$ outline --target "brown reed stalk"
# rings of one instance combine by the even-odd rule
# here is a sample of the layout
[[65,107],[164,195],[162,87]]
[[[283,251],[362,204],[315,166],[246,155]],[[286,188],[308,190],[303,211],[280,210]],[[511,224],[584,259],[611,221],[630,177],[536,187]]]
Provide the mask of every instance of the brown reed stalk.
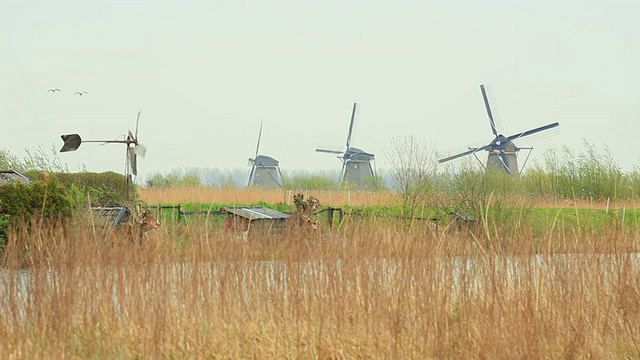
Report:
[[[437,235],[425,221],[408,225],[396,219],[349,218],[339,230],[314,235],[302,233],[255,234],[246,241],[204,222],[194,221],[187,224],[165,224],[140,246],[116,231],[93,231],[89,221],[72,224],[40,223],[24,224],[10,234],[0,279],[0,353],[9,358],[493,358],[622,358],[637,355],[640,330],[640,275],[637,256],[639,233],[635,230],[623,230],[612,223],[597,229],[557,231],[561,222],[544,234],[543,254],[533,244],[536,235],[523,223],[517,232],[498,226],[463,229]],[[496,224],[489,214],[486,224]]]

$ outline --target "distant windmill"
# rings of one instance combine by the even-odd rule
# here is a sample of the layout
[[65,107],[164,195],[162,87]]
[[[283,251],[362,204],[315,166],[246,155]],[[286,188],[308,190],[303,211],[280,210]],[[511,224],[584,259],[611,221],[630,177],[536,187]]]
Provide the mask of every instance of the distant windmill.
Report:
[[355,121],[358,110],[358,104],[354,103],[347,137],[345,150],[334,149],[330,149],[319,147],[315,150],[319,152],[337,154],[343,164],[340,177],[340,182],[343,186],[348,183],[354,183],[359,186],[363,185],[362,180],[368,176],[375,176],[371,162],[375,160],[375,155],[364,151],[361,149],[350,146]]
[[486,169],[496,169],[507,173],[517,177],[523,168],[518,169],[517,156],[520,150],[525,149],[529,150],[529,155],[532,148],[519,148],[512,141],[556,127],[560,124],[557,122],[508,136],[498,133],[488,99],[486,93],[484,85],[480,85],[481,90],[489,120],[492,132],[495,137],[489,144],[478,148],[471,148],[467,151],[438,160],[441,163],[472,154],[477,158],[476,153],[483,150],[489,153],[486,165]]
[[252,167],[248,182],[248,186],[257,186],[267,188],[283,188],[283,177],[279,167],[279,162],[275,159],[269,156],[259,155],[259,149],[263,124],[263,121],[261,120],[260,130],[257,142],[255,155],[253,158],[249,158],[249,163]]
[[76,151],[82,143],[117,143],[126,144],[126,158],[125,173],[126,183],[127,201],[130,201],[130,193],[131,175],[137,176],[137,156],[145,157],[146,153],[146,147],[138,142],[138,128],[141,112],[139,111],[137,115],[135,133],[132,133],[129,129],[128,134],[124,140],[117,139],[115,140],[82,140],[79,134],[72,134],[62,135],[61,137],[64,143],[62,149],[61,147],[60,152]]

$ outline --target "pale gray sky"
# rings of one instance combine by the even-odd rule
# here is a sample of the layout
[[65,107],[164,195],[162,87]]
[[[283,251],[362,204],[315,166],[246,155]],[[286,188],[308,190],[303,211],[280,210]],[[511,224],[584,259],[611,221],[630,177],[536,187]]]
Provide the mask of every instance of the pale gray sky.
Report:
[[[479,87],[483,83],[491,85],[505,135],[558,121],[561,125],[558,131],[529,144],[535,147],[531,159],[540,159],[544,150],[565,144],[580,151],[583,139],[600,146],[607,144],[625,170],[631,168],[640,158],[636,140],[640,132],[640,69],[640,42],[639,1],[554,0],[379,1],[237,0],[208,1],[132,0],[2,0],[0,8],[0,146],[22,157],[24,147],[62,145],[60,134],[77,132],[85,139],[114,139],[134,127],[137,110],[142,109],[139,138],[148,148],[147,158],[139,161],[139,182],[152,172],[167,172],[180,167],[244,168],[254,152],[261,117],[265,120],[260,153],[280,159],[282,170],[339,168],[340,163],[333,155],[314,152],[318,143],[344,144],[353,101],[361,105],[358,133],[352,144],[378,155],[377,168],[387,167],[383,151],[393,137],[412,133],[430,140],[442,153],[489,142],[492,138]],[[84,144],[77,152],[60,155],[73,169],[80,162],[90,171],[124,171],[124,145]],[[81,89],[90,92],[84,97],[72,95]],[[60,93],[47,93],[50,88],[62,88]]]

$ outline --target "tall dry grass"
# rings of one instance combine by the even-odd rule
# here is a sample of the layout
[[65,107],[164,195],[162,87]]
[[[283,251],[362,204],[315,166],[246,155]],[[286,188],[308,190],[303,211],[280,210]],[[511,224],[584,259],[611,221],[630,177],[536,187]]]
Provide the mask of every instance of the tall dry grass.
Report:
[[[287,190],[250,188],[224,189],[209,187],[196,186],[194,187],[176,187],[172,188],[144,187],[137,188],[141,201],[151,204],[183,203],[190,202],[221,203],[234,203],[249,204],[261,201],[274,204],[278,203],[293,204],[293,194],[300,192],[306,196],[314,196],[319,199],[324,206],[342,206],[346,205],[357,206],[392,205],[401,205],[401,200],[397,193],[390,191],[342,191],[320,190]],[[640,203],[635,200],[612,200],[608,202],[604,200],[570,199],[540,196],[512,201],[518,204],[525,203],[535,207],[552,208],[608,209],[619,208],[634,209],[640,207]],[[442,199],[430,199],[430,203],[436,204],[441,203]]]
[[112,232],[104,236],[85,222],[63,227],[36,223],[12,234],[3,259],[4,269],[0,277],[0,353],[6,358],[360,358],[372,359],[403,358],[623,358],[640,354],[640,280],[637,255],[640,233],[614,225],[604,231],[581,232],[554,226],[538,237],[524,226],[513,230],[501,228],[489,220],[468,231],[437,233],[423,222],[407,223],[377,219],[348,218],[339,230],[315,236],[295,232],[278,236],[256,234],[247,242],[208,227],[208,222],[191,221],[188,225],[165,226],[153,233],[141,247]]
[[235,203],[248,204],[263,201],[269,203],[280,203],[293,204],[293,195],[297,192],[303,193],[305,197],[314,196],[322,201],[322,205],[334,206],[353,205],[351,206],[393,205],[398,203],[398,198],[396,194],[390,191],[373,192],[369,191],[342,191],[320,190],[290,190],[247,188],[233,189],[225,189],[198,186],[194,187],[176,187],[172,188],[142,187],[138,189],[140,200],[151,204],[197,202],[226,203]]

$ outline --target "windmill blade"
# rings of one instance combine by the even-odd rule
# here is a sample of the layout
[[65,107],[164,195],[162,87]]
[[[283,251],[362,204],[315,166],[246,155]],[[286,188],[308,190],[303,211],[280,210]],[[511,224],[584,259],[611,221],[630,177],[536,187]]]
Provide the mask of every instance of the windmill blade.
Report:
[[63,152],[74,151],[78,149],[82,142],[80,135],[76,134],[68,134],[66,135],[61,135],[61,137],[64,143],[62,149],[61,147],[60,152]]
[[353,130],[354,122],[356,115],[357,107],[357,103],[354,103],[351,117],[348,135],[347,138],[346,145],[347,151],[350,146],[351,138]]
[[316,148],[316,152],[328,153],[337,154],[342,154],[345,152],[341,150],[336,150],[321,148]]
[[[254,175],[256,167],[254,163],[254,166],[252,167],[248,181],[247,187],[249,187],[251,184],[252,179]],[[250,160],[252,160],[251,158]]]
[[130,130],[128,130],[128,136],[127,141],[129,141],[135,144],[137,144],[137,142],[134,136]]
[[147,151],[147,147],[146,146],[142,144],[139,144],[134,147],[133,146],[133,150],[134,154],[143,158],[147,157],[146,156]]
[[530,135],[559,126],[559,125],[560,124],[557,122],[543,126],[530,130],[515,134],[508,137],[507,139],[511,141],[526,136]]
[[316,147],[316,151],[319,152],[337,154],[342,154],[346,151],[345,150],[342,146],[334,144],[328,143],[318,143]]
[[254,159],[256,159],[258,157],[260,141],[261,141],[261,136],[263,125],[263,119],[261,119],[261,123],[260,127],[259,134],[257,142],[256,150]]
[[135,136],[134,138],[137,142],[138,136],[138,131],[139,121],[141,114],[141,110],[139,110],[136,121]]
[[486,109],[490,122],[491,127],[492,129],[492,133],[497,136],[498,134],[493,117],[488,99],[486,93],[484,85],[481,85],[481,90],[485,105]]
[[133,175],[137,176],[137,156],[135,153],[134,148],[130,147],[127,147],[127,152],[128,160],[131,171]]
[[443,163],[452,160],[481,151],[489,148],[493,145],[491,144],[487,145],[479,148],[473,149],[454,155],[438,160],[439,163]]

